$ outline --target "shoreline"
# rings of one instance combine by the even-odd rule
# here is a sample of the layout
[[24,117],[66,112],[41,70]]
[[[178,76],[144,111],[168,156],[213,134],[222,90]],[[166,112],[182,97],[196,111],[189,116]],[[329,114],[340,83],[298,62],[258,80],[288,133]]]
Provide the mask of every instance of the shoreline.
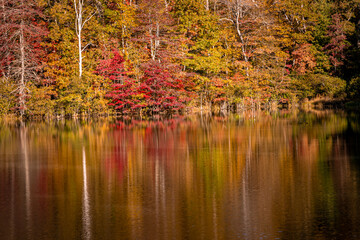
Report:
[[255,112],[261,111],[262,112],[296,111],[313,112],[325,112],[330,110],[351,112],[360,111],[360,101],[340,99],[333,99],[324,97],[326,98],[315,98],[310,100],[306,100],[295,104],[277,104],[277,106],[272,105],[271,107],[248,107],[234,110],[230,109],[222,110],[218,108],[210,108],[209,106],[201,107],[192,107],[186,108],[180,113],[146,115],[142,116],[139,114],[128,114],[126,115],[113,113],[95,114],[78,114],[66,115],[44,116],[28,116],[23,119],[15,114],[7,114],[0,116],[0,120],[8,122],[36,121],[52,121],[75,120],[87,120],[110,119],[115,119],[130,120],[134,119],[139,120],[153,120],[174,119],[180,117],[190,117],[196,115],[205,115],[224,116],[232,114],[242,113],[250,111]]

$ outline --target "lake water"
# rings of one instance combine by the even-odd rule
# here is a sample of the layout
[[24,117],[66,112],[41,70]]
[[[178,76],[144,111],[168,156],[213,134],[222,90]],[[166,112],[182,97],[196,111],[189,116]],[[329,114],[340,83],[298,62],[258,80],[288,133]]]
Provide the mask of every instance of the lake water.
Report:
[[360,239],[360,117],[354,114],[323,112],[286,112],[270,113],[250,111],[227,117],[198,116],[162,121],[64,121],[45,123],[29,123],[21,124],[0,123],[0,239],[234,239]]

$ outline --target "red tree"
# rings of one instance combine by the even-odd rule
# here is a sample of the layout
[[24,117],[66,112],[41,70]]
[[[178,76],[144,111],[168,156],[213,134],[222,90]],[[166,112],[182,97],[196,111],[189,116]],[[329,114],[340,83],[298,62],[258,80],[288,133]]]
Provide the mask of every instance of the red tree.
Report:
[[97,69],[97,73],[112,82],[112,89],[106,96],[111,99],[111,105],[115,107],[115,109],[124,114],[139,112],[143,112],[148,114],[161,113],[170,113],[181,109],[185,106],[185,102],[189,100],[188,96],[189,94],[186,89],[186,85],[183,79],[175,76],[174,68],[171,70],[156,62],[150,62],[144,66],[144,74],[139,82],[129,77],[129,73],[125,67],[125,59],[120,55],[118,51],[114,51],[112,58],[101,61]]
[[341,15],[339,14],[334,14],[332,17],[332,23],[329,27],[327,36],[330,38],[330,42],[324,48],[329,55],[330,60],[334,67],[336,72],[338,68],[344,64],[344,60],[346,59],[345,53],[347,46],[348,48],[348,43],[347,41],[343,23],[341,19]]
[[293,69],[299,74],[304,74],[313,69],[316,65],[315,57],[314,56],[311,49],[313,45],[309,44],[300,44],[302,45],[297,45],[296,49],[292,52],[293,62]]
[[125,60],[118,51],[113,51],[113,57],[109,59],[101,61],[97,69],[97,73],[112,82],[112,89],[106,96],[112,100],[110,104],[115,107],[115,109],[122,113],[129,113],[135,110],[138,106],[137,104],[141,101],[137,99],[137,89],[136,85],[135,80],[129,77],[124,65],[125,64]]
[[143,100],[143,104],[141,107],[146,107],[150,113],[161,113],[177,111],[185,107],[185,102],[189,100],[187,91],[185,88],[184,80],[180,78],[176,77],[175,73],[163,66],[156,62],[152,62],[146,66],[144,71],[144,75],[141,80],[141,84],[138,91],[142,94]]

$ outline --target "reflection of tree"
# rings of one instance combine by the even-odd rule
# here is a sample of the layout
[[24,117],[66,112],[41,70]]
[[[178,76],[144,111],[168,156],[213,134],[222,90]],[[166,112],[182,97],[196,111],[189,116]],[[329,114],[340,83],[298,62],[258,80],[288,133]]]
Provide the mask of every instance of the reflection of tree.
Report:
[[[67,122],[52,124],[34,123],[27,126],[27,131],[14,135],[16,127],[5,125],[0,128],[0,152],[15,153],[20,143],[29,160],[21,162],[23,169],[29,169],[29,196],[49,196],[38,201],[30,201],[31,214],[41,209],[41,219],[36,215],[32,215],[33,227],[40,225],[34,233],[35,237],[41,230],[41,223],[46,222],[51,231],[67,238],[78,238],[82,236],[75,230],[83,224],[81,208],[84,204],[84,193],[88,192],[89,200],[88,213],[91,218],[91,232],[93,237],[103,233],[104,238],[122,237],[127,239],[152,238],[181,239],[195,237],[207,239],[222,238],[232,239],[245,233],[248,239],[258,239],[261,233],[267,234],[268,238],[306,238],[312,236],[327,239],[337,237],[341,230],[340,221],[348,225],[343,229],[353,232],[359,231],[356,225],[359,214],[354,199],[359,201],[358,182],[358,170],[352,166],[349,153],[354,154],[358,145],[347,139],[346,129],[356,129],[356,121],[347,119],[345,115],[328,114],[323,116],[314,114],[292,113],[269,114],[249,111],[236,116],[214,118],[206,116],[175,120],[155,121],[123,121],[113,128],[106,122]],[[18,188],[2,187],[4,179],[20,176],[26,181],[26,172],[21,172],[13,165],[0,162],[0,176],[1,196]],[[14,200],[22,194],[26,196],[26,186],[14,194]],[[86,156],[86,165],[82,161],[83,145]],[[84,170],[86,174],[86,192],[84,188]],[[346,215],[337,211],[345,211]]]
[[92,238],[91,237],[91,225],[90,204],[90,198],[88,188],[88,178],[87,169],[86,156],[85,148],[83,146],[82,151],[82,158],[83,178],[83,185],[82,208],[83,234],[83,238],[87,240]]
[[22,123],[21,124],[20,133],[21,149],[23,156],[24,161],[25,189],[25,197],[26,213],[27,233],[30,234],[31,230],[31,202],[30,173],[29,158],[28,147],[27,130],[26,126]]

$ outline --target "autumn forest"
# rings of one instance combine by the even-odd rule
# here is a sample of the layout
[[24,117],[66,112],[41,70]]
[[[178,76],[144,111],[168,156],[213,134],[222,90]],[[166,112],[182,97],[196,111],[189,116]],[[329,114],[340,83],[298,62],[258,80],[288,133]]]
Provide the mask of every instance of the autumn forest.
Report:
[[212,111],[234,111],[240,109],[286,107],[317,98],[357,100],[360,94],[360,0],[137,0],[0,0],[0,115],[11,115],[27,118],[38,117],[43,118],[109,114],[126,115],[144,115],[181,113],[197,109]]

